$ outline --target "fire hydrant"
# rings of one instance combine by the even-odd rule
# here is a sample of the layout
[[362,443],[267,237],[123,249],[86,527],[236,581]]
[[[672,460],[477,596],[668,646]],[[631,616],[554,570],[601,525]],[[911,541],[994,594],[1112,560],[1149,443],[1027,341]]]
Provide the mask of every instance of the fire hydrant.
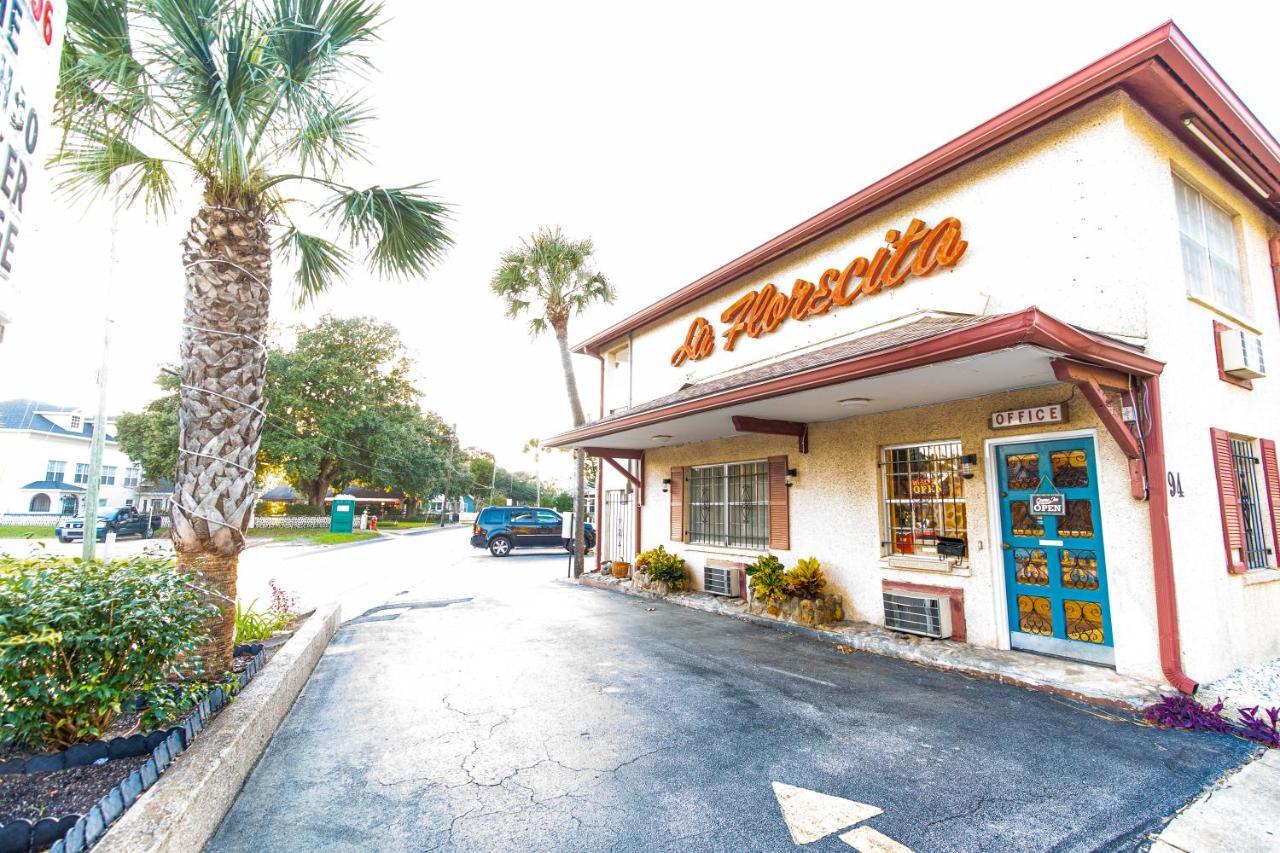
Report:
[[369,529],[376,531],[377,529],[377,516],[372,514],[369,518]]

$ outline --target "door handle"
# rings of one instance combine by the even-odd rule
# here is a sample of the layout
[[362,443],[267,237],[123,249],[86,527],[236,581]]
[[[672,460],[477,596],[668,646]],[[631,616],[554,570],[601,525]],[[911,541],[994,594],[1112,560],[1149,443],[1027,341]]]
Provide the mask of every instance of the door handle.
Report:
[[1002,543],[1002,549],[1008,551],[1006,550],[1011,550],[1011,546],[1009,543],[1005,542],[1007,543]]

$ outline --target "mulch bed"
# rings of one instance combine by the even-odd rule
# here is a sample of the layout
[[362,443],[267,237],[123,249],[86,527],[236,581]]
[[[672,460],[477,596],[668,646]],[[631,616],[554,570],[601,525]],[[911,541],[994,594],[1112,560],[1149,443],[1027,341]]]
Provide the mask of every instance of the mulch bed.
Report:
[[59,817],[70,814],[84,814],[122,780],[145,763],[148,755],[113,760],[100,765],[91,765],[53,772],[6,775],[0,776],[0,825],[23,818],[34,822],[45,817]]

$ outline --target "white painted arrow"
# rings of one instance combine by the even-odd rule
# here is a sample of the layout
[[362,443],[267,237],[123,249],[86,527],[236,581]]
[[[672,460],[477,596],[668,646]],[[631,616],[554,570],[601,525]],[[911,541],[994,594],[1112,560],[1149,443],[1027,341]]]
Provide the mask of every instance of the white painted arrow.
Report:
[[773,781],[772,785],[783,817],[795,844],[808,844],[882,813],[882,809],[871,805]]

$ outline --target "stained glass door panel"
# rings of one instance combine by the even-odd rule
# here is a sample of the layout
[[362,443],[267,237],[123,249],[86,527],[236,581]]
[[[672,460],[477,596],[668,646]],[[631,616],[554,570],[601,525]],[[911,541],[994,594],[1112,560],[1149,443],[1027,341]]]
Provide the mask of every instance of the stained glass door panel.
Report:
[[[1114,661],[1094,442],[1090,437],[997,446],[997,456],[1004,565],[1011,646],[1106,664]],[[1035,516],[1028,511],[1031,493],[1055,491],[1065,495],[1065,516]]]

